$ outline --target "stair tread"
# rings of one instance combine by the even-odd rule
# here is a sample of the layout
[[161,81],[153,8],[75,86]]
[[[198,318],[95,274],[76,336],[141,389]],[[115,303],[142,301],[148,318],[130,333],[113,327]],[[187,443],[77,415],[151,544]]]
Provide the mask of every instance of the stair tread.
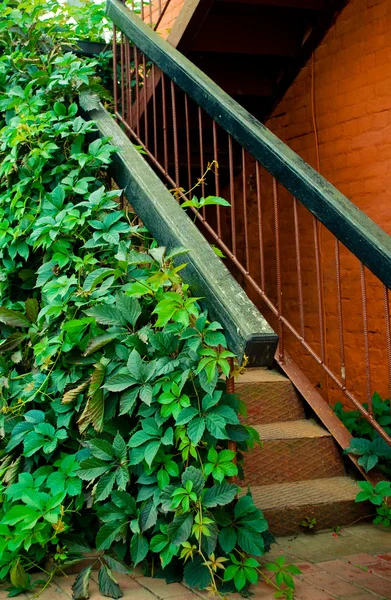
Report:
[[283,382],[290,383],[290,380],[284,375],[275,370],[270,369],[266,368],[246,368],[244,372],[238,376],[236,380],[236,384],[255,383],[260,383],[281,381]]
[[281,421],[264,424],[257,424],[252,426],[259,432],[261,441],[281,440],[290,439],[315,438],[330,437],[331,435],[325,428],[310,419],[300,419],[302,420],[286,421]]
[[354,501],[360,489],[356,481],[347,476],[330,478],[300,481],[296,482],[267,485],[258,487],[253,487],[252,492],[254,503],[263,510],[277,509],[297,506],[328,504],[332,502],[350,501]]

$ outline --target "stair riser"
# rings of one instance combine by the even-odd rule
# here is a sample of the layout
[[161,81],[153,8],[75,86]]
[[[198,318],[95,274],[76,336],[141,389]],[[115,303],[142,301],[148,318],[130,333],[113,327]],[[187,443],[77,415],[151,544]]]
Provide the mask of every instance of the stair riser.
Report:
[[[359,520],[369,519],[373,512],[370,504],[362,503],[356,503],[352,500],[346,501],[331,502],[326,504],[321,504],[289,507],[264,510],[264,515],[268,522],[271,533],[276,536],[307,532],[312,532],[342,526],[348,526]],[[300,524],[306,518],[310,519],[315,518],[316,522],[314,528],[310,530]]]
[[247,417],[242,421],[249,425],[272,423],[275,422],[297,420],[305,418],[303,404],[290,381],[267,382],[263,382],[236,384],[235,391],[245,403],[247,408]]
[[244,471],[246,485],[264,485],[341,476],[345,475],[345,470],[339,449],[331,437],[324,438],[292,439],[265,441],[262,448],[255,449],[245,456]]

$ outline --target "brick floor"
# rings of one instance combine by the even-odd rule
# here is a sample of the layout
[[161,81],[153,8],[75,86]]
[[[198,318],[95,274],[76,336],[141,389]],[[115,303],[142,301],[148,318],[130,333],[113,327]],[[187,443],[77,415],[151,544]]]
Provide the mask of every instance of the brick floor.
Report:
[[[338,535],[328,532],[318,534],[279,538],[266,559],[270,561],[282,554],[286,556],[289,562],[294,562],[301,568],[302,574],[296,578],[296,600],[391,600],[391,532],[367,524],[343,529]],[[177,583],[168,585],[161,580],[144,577],[139,568],[130,576],[118,574],[117,578],[122,588],[125,600],[206,600],[211,598],[205,593],[192,591],[182,584]],[[40,600],[69,600],[72,596],[71,588],[75,575],[60,578],[39,596]],[[264,583],[252,589],[252,600],[272,600],[274,591]],[[94,573],[90,589],[90,600],[105,600],[99,592],[96,573]],[[19,600],[33,599],[34,594],[18,595]],[[232,594],[228,600],[241,600],[240,594]],[[4,589],[0,591],[0,600],[5,600],[7,593]]]

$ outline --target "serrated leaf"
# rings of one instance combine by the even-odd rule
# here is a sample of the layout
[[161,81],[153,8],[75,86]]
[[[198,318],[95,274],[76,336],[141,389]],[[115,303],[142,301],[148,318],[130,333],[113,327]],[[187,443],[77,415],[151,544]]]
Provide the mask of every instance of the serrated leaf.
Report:
[[132,536],[130,547],[131,556],[134,566],[138,564],[143,561],[147,554],[149,549],[149,545],[147,539],[141,534],[136,533]]
[[30,298],[25,301],[25,305],[26,315],[30,323],[35,323],[37,319],[39,311],[39,309],[38,302],[36,298]]
[[141,531],[143,532],[149,529],[156,524],[157,518],[157,511],[153,500],[149,500],[151,501],[147,502],[140,512],[140,523]]
[[191,420],[187,428],[187,434],[192,443],[196,445],[201,439],[204,433],[205,429],[205,420],[202,416]]
[[0,322],[10,326],[17,327],[30,327],[30,322],[27,317],[26,317],[21,313],[17,311],[11,310],[4,307],[0,307]]
[[72,586],[73,598],[75,600],[89,600],[89,582],[92,570],[92,566],[88,567],[83,569],[77,576]]
[[26,339],[28,339],[28,335],[20,332],[13,332],[10,336],[0,343],[0,353],[12,350],[16,348]]
[[118,522],[110,522],[103,525],[98,532],[96,539],[96,546],[98,550],[102,550],[109,549],[115,540],[122,534],[123,530],[123,524],[118,525]]
[[229,553],[233,550],[237,542],[237,536],[235,528],[231,526],[225,527],[219,532],[218,538],[220,545],[224,552]]
[[236,485],[228,483],[222,483],[213,486],[205,491],[202,502],[204,507],[210,508],[218,506],[223,506],[231,502],[235,497],[239,488]]
[[66,387],[66,391],[62,398],[62,404],[66,404],[74,402],[78,397],[80,393],[81,393],[89,386],[91,379],[90,377],[70,385]]
[[114,306],[103,304],[94,307],[85,311],[85,314],[96,319],[99,324],[115,326],[126,325],[127,322],[122,313],[119,309]]
[[108,344],[116,339],[118,334],[103,334],[90,340],[84,353],[84,356],[88,356],[99,350]]
[[260,556],[264,555],[264,541],[262,535],[259,533],[247,528],[239,528],[237,532],[238,543],[241,549],[245,552],[251,555]]
[[193,485],[192,490],[199,497],[204,488],[205,482],[205,478],[201,470],[194,467],[195,466],[191,466],[186,468],[186,469],[182,475],[181,480],[183,487],[186,487],[186,482],[191,481]]
[[211,576],[208,568],[204,565],[204,561],[201,557],[197,556],[194,560],[188,561],[185,567],[184,572],[184,581],[189,587],[194,588],[201,590],[205,589],[210,585],[211,581]]
[[138,318],[141,314],[141,307],[139,302],[136,298],[128,296],[124,294],[121,294],[116,297],[116,305],[118,309],[122,312],[123,316],[128,323],[134,328]]
[[100,477],[96,487],[96,491],[95,500],[98,501],[102,501],[108,498],[113,489],[116,477],[116,471],[106,474]]
[[175,517],[174,519],[168,526],[167,532],[173,544],[178,545],[184,542],[189,538],[191,531],[193,523],[193,518],[192,514],[186,513]]
[[79,98],[80,106],[87,112],[91,112],[91,111],[99,109],[100,103],[99,96],[93,92],[84,91],[79,94]]
[[110,391],[116,392],[123,391],[136,383],[135,379],[128,374],[122,374],[120,373],[113,376],[108,379],[103,387]]

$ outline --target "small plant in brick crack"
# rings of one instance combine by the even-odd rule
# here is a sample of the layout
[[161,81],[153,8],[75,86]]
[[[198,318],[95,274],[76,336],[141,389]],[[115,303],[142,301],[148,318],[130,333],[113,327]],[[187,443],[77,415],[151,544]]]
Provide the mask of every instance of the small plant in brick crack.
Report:
[[376,508],[376,516],[374,519],[374,524],[382,525],[387,527],[391,527],[391,507],[389,499],[391,496],[391,483],[386,481],[378,482],[375,486],[366,481],[358,482],[361,489],[356,498],[356,502],[370,501]]
[[[61,39],[52,37],[51,22],[38,20],[46,9],[39,0],[25,3],[3,2],[7,25],[0,28],[4,50],[0,63],[0,353],[1,431],[0,476],[2,500],[0,511],[0,580],[8,581],[11,596],[38,586],[46,587],[57,574],[95,548],[103,553],[96,558],[100,593],[114,599],[123,596],[113,572],[129,573],[129,565],[143,565],[145,572],[222,594],[237,590],[243,592],[262,575],[257,558],[266,554],[273,540],[262,513],[249,494],[237,500],[238,487],[230,481],[242,459],[242,453],[258,441],[256,430],[241,424],[238,417],[243,406],[237,397],[226,393],[225,382],[234,355],[228,350],[221,324],[210,320],[182,280],[173,259],[187,250],[159,248],[131,214],[118,210],[119,190],[106,190],[107,168],[116,149],[107,138],[90,142],[88,135],[96,126],[79,116],[78,93],[97,83],[94,61],[80,60],[71,53],[61,54]],[[87,599],[92,565],[80,572],[73,587],[74,600]],[[29,579],[33,572],[42,570],[42,582]],[[227,447],[234,441],[236,452]]]
[[310,517],[306,516],[300,524],[303,527],[310,531],[312,531],[315,526],[316,526],[317,520],[315,517]]

